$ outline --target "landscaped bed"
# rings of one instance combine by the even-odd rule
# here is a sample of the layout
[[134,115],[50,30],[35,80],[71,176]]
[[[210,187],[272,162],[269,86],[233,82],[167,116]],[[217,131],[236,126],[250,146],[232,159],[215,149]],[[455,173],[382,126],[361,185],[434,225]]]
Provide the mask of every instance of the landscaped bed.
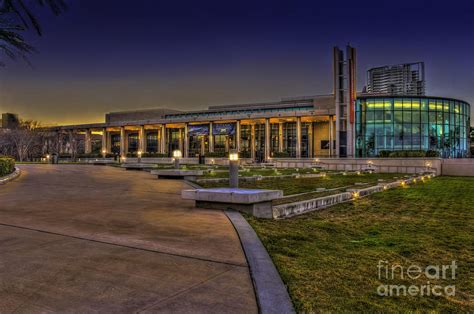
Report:
[[[443,312],[470,312],[473,308],[474,282],[472,278],[474,251],[474,178],[437,177],[426,182],[387,191],[302,216],[281,220],[269,220],[246,217],[265,245],[289,290],[290,295],[298,312],[396,312],[433,310]],[[407,269],[411,264],[424,268],[430,265],[450,265],[454,259],[458,266],[455,279],[448,278],[439,280],[429,279],[431,285],[455,285],[455,296],[380,296],[376,293],[379,285],[389,284],[394,285],[419,286],[428,284],[425,275],[415,280],[407,278],[390,280],[378,277],[379,260],[386,261],[389,266],[399,264]],[[373,175],[364,175],[364,179],[369,180]],[[258,183],[267,184],[264,180]]]
[[[300,201],[329,195],[342,192],[348,188],[362,188],[377,184],[381,179],[385,182],[395,181],[395,178],[402,178],[405,174],[390,174],[348,173],[345,175],[333,173],[329,173],[323,177],[305,178],[271,178],[271,177],[256,181],[243,181],[239,182],[239,187],[244,188],[278,190],[282,190],[285,196],[296,195],[292,197],[274,200],[274,205]],[[228,182],[200,182],[199,185],[205,188],[225,187],[228,186]],[[315,191],[322,188],[327,189],[323,191]],[[365,184],[363,185],[354,185],[357,183]],[[295,194],[307,193],[302,195]]]

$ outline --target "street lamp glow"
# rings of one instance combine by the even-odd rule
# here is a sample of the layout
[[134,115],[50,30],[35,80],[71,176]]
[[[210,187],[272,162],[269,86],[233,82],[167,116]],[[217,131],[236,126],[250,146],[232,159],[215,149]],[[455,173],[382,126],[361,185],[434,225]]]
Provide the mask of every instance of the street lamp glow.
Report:
[[104,154],[105,155],[107,151],[104,149],[102,150],[102,154]]
[[176,158],[181,158],[182,156],[182,152],[179,150],[174,150],[173,153],[173,157]]
[[50,155],[48,153],[46,156],[46,159],[50,160],[48,159],[50,159]]
[[139,158],[142,156],[142,152],[140,151],[138,151],[137,154]]

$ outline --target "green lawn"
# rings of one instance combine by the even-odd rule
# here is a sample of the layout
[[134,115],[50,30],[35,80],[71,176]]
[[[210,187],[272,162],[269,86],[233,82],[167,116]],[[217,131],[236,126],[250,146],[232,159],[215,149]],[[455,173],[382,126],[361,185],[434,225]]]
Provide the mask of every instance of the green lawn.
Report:
[[[352,174],[342,175],[341,174],[333,175],[329,174],[325,177],[313,178],[266,178],[266,179],[254,182],[239,182],[239,187],[244,188],[283,190],[284,195],[288,195],[315,191],[318,188],[323,188],[330,189],[351,186],[358,182],[372,184],[376,183],[378,179],[393,181],[395,177],[402,177],[402,174],[362,174],[358,175],[353,173]],[[205,188],[224,187],[228,185],[228,183],[223,183],[208,182],[198,184]]]
[[[289,290],[290,295],[298,312],[405,312],[409,311],[462,312],[474,312],[474,178],[438,177],[427,182],[374,194],[369,197],[290,219],[274,221],[246,217],[266,247]],[[415,264],[421,267],[432,265],[446,265],[455,260],[458,266],[455,280],[430,280],[431,284],[456,285],[456,296],[416,296],[386,297],[377,295],[377,288],[380,284],[405,285],[425,285],[428,279],[423,276],[416,280],[408,279],[378,280],[378,260],[386,260],[391,265],[399,263],[405,267]]]
[[[315,168],[281,168],[279,169],[275,168],[271,169],[265,168],[247,168],[239,170],[239,176],[245,177],[260,176],[277,176],[297,174],[315,174],[321,172]],[[228,178],[229,176],[228,168],[225,168],[226,171],[216,171],[204,174],[203,178]]]

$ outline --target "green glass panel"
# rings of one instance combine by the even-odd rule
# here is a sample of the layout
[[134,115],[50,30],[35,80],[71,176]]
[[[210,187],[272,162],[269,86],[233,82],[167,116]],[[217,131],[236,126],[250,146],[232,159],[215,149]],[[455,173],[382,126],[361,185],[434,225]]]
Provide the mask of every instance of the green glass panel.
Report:
[[421,102],[421,110],[426,111],[428,110],[428,100],[426,99],[422,99]]

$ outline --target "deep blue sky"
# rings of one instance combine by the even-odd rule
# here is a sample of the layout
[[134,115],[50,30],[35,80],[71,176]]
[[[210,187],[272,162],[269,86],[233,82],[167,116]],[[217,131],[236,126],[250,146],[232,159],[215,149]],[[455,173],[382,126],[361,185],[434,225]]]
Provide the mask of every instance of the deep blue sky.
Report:
[[426,62],[428,94],[465,99],[474,105],[474,1],[198,1],[112,0],[69,0],[69,11],[62,16],[54,17],[45,10],[36,10],[44,25],[44,37],[27,36],[41,53],[31,56],[34,70],[22,63],[9,62],[7,67],[0,70],[0,112],[10,111],[47,123],[78,123],[102,121],[105,111],[165,107],[187,110],[196,110],[219,104],[274,100],[287,96],[323,94],[332,92],[332,46],[350,43],[358,49],[358,88],[362,88],[365,82],[365,71],[370,67],[388,64],[419,61]]

